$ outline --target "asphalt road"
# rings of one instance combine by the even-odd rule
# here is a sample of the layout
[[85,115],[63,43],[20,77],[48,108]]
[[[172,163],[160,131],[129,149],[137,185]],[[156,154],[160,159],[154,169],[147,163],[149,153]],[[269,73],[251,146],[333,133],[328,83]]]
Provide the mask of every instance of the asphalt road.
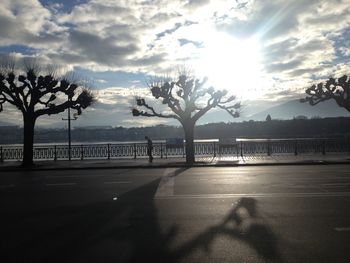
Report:
[[350,262],[350,165],[312,165],[308,166],[218,167],[196,168],[138,169],[12,172],[2,172],[0,176],[1,262],[345,262]]

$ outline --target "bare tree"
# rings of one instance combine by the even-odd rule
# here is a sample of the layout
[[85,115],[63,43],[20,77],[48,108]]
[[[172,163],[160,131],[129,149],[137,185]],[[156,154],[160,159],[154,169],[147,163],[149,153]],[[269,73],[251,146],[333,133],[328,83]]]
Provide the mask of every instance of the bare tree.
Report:
[[339,106],[344,108],[348,111],[350,111],[350,80],[348,76],[345,75],[337,79],[331,78],[325,82],[321,82],[306,89],[306,94],[309,95],[305,98],[300,100],[302,102],[307,102],[311,105],[315,105],[319,103],[330,99],[334,99]]
[[195,123],[205,114],[210,110],[217,107],[226,111],[235,118],[239,116],[239,110],[241,106],[240,102],[235,102],[235,96],[227,96],[227,91],[215,90],[211,87],[207,88],[204,87],[205,82],[195,78],[187,72],[185,73],[180,73],[176,81],[165,80],[148,85],[154,98],[161,101],[163,105],[167,106],[167,111],[158,111],[152,106],[147,103],[144,98],[136,98],[137,106],[132,109],[133,116],[142,116],[151,117],[170,118],[178,120],[183,127],[185,135],[186,145],[186,162],[189,166],[195,162],[194,141],[194,131]]
[[34,129],[37,118],[43,115],[48,115],[57,114],[64,111],[69,108],[76,110],[78,114],[81,114],[82,110],[91,105],[94,99],[92,92],[88,89],[80,86],[69,78],[57,78],[53,72],[46,74],[39,74],[39,69],[38,65],[31,65],[27,67],[24,74],[16,73],[14,63],[5,63],[1,66],[0,73],[0,113],[3,109],[3,104],[7,103],[11,104],[21,111],[23,116],[24,132],[24,142],[23,159],[22,166],[31,166],[33,163],[33,151]]

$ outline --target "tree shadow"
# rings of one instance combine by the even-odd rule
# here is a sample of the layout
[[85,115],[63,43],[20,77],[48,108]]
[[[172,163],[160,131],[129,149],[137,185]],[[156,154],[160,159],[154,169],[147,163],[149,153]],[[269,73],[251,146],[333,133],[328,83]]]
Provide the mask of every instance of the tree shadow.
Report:
[[19,238],[14,242],[15,246],[4,246],[8,257],[15,262],[94,262],[98,261],[105,262],[178,262],[185,258],[198,248],[200,248],[209,253],[216,238],[224,236],[244,242],[252,248],[264,259],[277,262],[281,261],[277,247],[277,239],[272,230],[266,223],[262,222],[258,212],[255,198],[242,198],[226,217],[218,224],[210,227],[191,239],[173,248],[171,246],[179,233],[178,225],[174,225],[167,231],[163,231],[158,220],[157,208],[153,198],[159,184],[159,178],[147,184],[119,196],[115,201],[109,200],[78,206],[73,206],[45,209],[38,211],[17,214],[14,222],[19,223],[21,218],[26,218],[26,223],[16,230],[16,233],[6,233],[10,235],[14,234],[13,238]]
[[191,169],[189,168],[191,167],[186,166],[185,167],[177,168],[174,172],[170,177],[175,177],[181,174],[187,170]]

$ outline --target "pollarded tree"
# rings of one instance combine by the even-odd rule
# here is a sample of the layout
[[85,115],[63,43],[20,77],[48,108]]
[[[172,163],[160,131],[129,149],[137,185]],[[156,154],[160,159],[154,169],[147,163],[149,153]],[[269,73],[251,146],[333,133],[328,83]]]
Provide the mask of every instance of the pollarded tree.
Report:
[[236,100],[235,96],[227,96],[227,91],[215,90],[211,87],[207,88],[204,87],[205,81],[202,81],[193,77],[188,74],[179,74],[178,80],[174,81],[166,80],[159,83],[154,83],[149,85],[152,95],[156,99],[161,100],[161,103],[167,106],[167,111],[158,111],[152,106],[147,103],[144,98],[136,98],[137,106],[132,109],[133,116],[159,117],[162,118],[172,118],[178,120],[183,127],[185,135],[186,145],[186,163],[190,165],[195,162],[194,139],[194,131],[195,123],[205,114],[210,110],[217,107],[226,111],[235,118],[239,116],[240,103],[234,101]]
[[301,99],[301,102],[308,102],[312,105],[316,105],[320,102],[325,101],[330,99],[334,99],[339,106],[344,108],[348,111],[350,111],[350,78],[345,75],[337,79],[331,78],[325,82],[321,82],[306,89],[307,98]]
[[21,111],[23,116],[24,131],[23,152],[23,166],[31,166],[33,163],[33,151],[34,129],[36,120],[43,115],[57,114],[64,111],[69,108],[76,110],[79,115],[81,111],[91,105],[94,99],[92,92],[88,89],[82,87],[66,78],[59,79],[52,74],[37,75],[36,67],[27,68],[25,74],[15,73],[14,67],[5,67],[3,66],[0,73],[0,113],[3,109],[3,104],[7,102],[11,104]]

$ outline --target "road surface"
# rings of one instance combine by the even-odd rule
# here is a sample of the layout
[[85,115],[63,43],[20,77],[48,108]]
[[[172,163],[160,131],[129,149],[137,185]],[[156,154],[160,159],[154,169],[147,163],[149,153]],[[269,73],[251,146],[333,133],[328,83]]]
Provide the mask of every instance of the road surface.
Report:
[[310,165],[305,166],[217,167],[189,168],[44,171],[20,172],[2,172],[0,176],[1,256],[5,262],[345,262],[350,261],[350,165]]

